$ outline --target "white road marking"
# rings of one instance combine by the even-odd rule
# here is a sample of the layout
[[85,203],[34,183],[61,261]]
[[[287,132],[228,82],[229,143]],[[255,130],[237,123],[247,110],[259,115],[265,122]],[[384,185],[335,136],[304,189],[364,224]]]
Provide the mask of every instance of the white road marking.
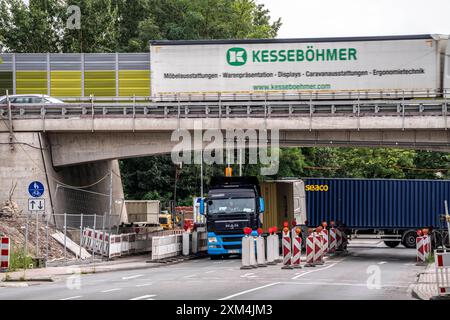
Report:
[[[282,284],[306,285],[318,285],[323,286],[321,285],[328,286],[348,286],[363,287],[367,287],[367,283],[356,283],[336,282],[282,282]],[[403,288],[407,288],[410,286],[406,285],[388,284],[384,284],[386,285],[380,285],[380,287],[388,287]]]
[[124,277],[122,277],[122,280],[128,280],[133,279],[144,276],[142,274],[140,275],[136,275]]
[[237,293],[223,298],[217,300],[227,300],[235,297],[238,296],[255,291],[272,286],[279,284],[281,282],[275,282],[266,285],[251,289],[240,292]]
[[313,270],[306,272],[302,273],[291,278],[293,280],[297,279],[311,273],[320,271],[328,269],[336,265],[337,263],[338,262],[334,263],[326,267],[321,268],[319,269]]
[[243,278],[245,277],[248,277],[254,275],[254,273],[246,273],[246,274],[239,276]]
[[216,261],[218,262],[213,262],[213,264],[220,264],[225,262],[223,261]]
[[145,283],[147,284],[142,284],[136,285],[136,287],[140,287],[149,286],[153,284],[154,283]]
[[213,270],[205,272],[205,274],[207,274],[211,273],[216,272],[216,270]]
[[192,274],[192,275],[185,276],[182,278],[191,278],[196,276],[196,274]]
[[134,298],[128,300],[132,300],[155,300],[150,298],[157,296],[155,295],[143,295],[145,296],[141,296]]
[[380,265],[385,264],[388,262],[384,261],[382,261],[378,263]]
[[113,288],[115,289],[110,289],[101,291],[102,293],[106,293],[110,292],[117,291],[121,290],[121,288]]
[[59,299],[60,300],[68,300],[80,298],[83,296],[73,296],[71,297]]

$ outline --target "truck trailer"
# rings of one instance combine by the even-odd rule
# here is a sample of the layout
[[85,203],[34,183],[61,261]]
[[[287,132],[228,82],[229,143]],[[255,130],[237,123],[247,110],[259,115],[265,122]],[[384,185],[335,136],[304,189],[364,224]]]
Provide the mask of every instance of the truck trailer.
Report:
[[211,99],[255,99],[261,98],[284,99],[291,94],[298,99],[378,99],[382,98],[397,99],[423,97],[442,97],[444,89],[448,91],[444,96],[450,96],[450,43],[447,35],[426,35],[321,38],[221,40],[186,40],[178,41],[158,40],[150,42],[151,80],[152,95],[155,99],[174,100],[180,99],[203,100],[208,94]]
[[304,178],[307,208],[308,225],[312,227],[318,227],[324,220],[328,222],[332,220],[346,227],[351,233],[353,237],[375,237],[383,239],[386,245],[393,247],[403,244],[406,248],[416,248],[417,229],[428,228],[433,235],[434,245],[442,245],[442,239],[448,239],[447,224],[442,218],[445,213],[445,201],[450,199],[450,180],[408,180],[386,179],[351,179],[329,178]]

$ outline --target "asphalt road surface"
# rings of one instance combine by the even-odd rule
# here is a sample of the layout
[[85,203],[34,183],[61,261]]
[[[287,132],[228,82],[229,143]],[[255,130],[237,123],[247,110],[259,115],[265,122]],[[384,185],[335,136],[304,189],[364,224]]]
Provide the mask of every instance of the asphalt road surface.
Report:
[[280,265],[248,270],[240,270],[240,259],[230,259],[214,261],[207,259],[191,260],[177,264],[130,271],[121,271],[95,274],[75,275],[59,279],[55,282],[16,288],[0,288],[0,300],[13,299],[92,300],[169,300],[203,300],[208,299],[219,300],[247,299],[251,300],[270,299],[276,300],[305,299],[414,299],[411,295],[411,287],[415,280],[417,274],[425,269],[415,265],[415,250],[399,247],[394,249],[385,247],[381,242],[367,241],[359,241],[352,244],[347,255],[328,258],[323,266],[289,270],[282,270]]

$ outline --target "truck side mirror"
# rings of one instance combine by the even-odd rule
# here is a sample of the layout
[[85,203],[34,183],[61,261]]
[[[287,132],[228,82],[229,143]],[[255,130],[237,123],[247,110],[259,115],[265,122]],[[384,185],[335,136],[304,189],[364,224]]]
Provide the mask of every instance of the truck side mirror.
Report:
[[201,199],[198,199],[199,205],[199,212],[201,215],[205,215],[204,199],[203,198],[199,198]]
[[262,213],[264,213],[265,209],[265,205],[264,198],[260,197],[259,200],[259,205],[261,214]]

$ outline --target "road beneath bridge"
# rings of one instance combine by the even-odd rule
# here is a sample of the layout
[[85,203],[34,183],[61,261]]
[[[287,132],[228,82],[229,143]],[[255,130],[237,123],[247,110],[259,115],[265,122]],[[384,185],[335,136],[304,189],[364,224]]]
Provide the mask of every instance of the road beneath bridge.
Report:
[[237,299],[262,300],[266,299],[277,300],[309,299],[380,300],[410,300],[415,298],[411,295],[411,289],[418,273],[423,271],[425,267],[415,266],[415,250],[400,247],[392,249],[386,248],[381,241],[354,240],[349,248],[349,254],[328,258],[324,266],[290,270],[282,270],[280,265],[248,270],[240,270],[240,259],[230,259],[214,261],[207,259],[190,260],[179,264],[130,271],[121,271],[96,274],[80,275],[78,289],[73,278],[62,278],[53,283],[41,284],[23,288],[0,288],[0,299],[44,299],[67,300],[167,300],[232,300]]

